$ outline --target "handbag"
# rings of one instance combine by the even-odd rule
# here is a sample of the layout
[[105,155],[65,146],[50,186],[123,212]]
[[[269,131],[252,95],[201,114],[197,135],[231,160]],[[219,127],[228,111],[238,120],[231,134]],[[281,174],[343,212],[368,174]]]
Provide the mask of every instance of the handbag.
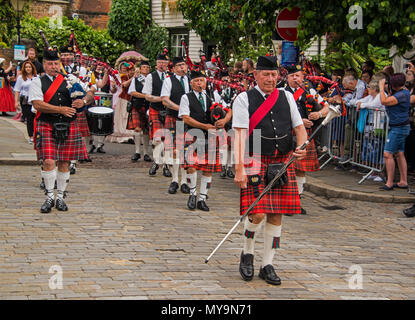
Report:
[[26,105],[30,104],[28,102],[28,96],[25,96],[21,95],[20,98],[20,104],[21,106]]
[[66,122],[54,122],[52,126],[52,135],[58,144],[61,143],[65,142],[69,135],[70,131],[70,123]]
[[163,124],[165,123],[165,119],[167,115],[167,111],[168,110],[164,109],[159,111],[159,115],[158,117],[160,122]]
[[[284,167],[285,163],[271,163],[269,164],[268,164],[265,177],[265,181],[267,185],[275,178],[273,177],[277,176],[282,169]],[[272,186],[272,188],[276,188],[284,186],[288,181],[288,176],[286,170],[283,175],[278,179],[276,180]]]

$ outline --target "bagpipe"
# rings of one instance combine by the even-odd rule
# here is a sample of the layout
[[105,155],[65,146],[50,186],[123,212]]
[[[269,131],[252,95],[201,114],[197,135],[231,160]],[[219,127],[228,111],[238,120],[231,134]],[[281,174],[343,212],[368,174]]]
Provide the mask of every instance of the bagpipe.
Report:
[[[115,70],[107,63],[98,58],[93,57],[81,52],[75,37],[74,30],[72,30],[69,39],[69,47],[73,48],[74,54],[74,60],[75,72],[82,82],[91,82],[87,80],[93,80],[94,77],[93,74],[97,66],[101,66],[108,71],[108,74],[112,76],[117,85],[118,86],[122,86],[117,76],[118,72],[119,71]],[[89,75],[86,79],[78,75],[81,66],[85,68],[88,71]],[[45,35],[42,30],[38,30],[43,40],[46,49],[50,48],[50,45]],[[62,64],[61,65],[62,73],[67,74]]]

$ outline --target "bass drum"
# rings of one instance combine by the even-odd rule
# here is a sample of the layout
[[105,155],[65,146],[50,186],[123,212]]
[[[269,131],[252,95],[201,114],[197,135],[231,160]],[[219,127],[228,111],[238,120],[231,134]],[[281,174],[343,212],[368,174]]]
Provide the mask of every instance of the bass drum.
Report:
[[92,135],[102,136],[106,136],[112,134],[113,130],[114,110],[107,107],[92,107],[88,109],[86,114],[89,130]]

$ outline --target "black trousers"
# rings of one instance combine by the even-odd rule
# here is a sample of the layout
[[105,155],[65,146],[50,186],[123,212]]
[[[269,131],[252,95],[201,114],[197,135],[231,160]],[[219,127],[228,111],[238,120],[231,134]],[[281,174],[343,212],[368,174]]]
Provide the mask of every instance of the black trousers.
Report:
[[22,105],[22,111],[23,115],[25,118],[26,119],[27,131],[29,137],[33,137],[34,126],[34,122],[35,114],[32,112],[31,111],[32,106],[30,105]]

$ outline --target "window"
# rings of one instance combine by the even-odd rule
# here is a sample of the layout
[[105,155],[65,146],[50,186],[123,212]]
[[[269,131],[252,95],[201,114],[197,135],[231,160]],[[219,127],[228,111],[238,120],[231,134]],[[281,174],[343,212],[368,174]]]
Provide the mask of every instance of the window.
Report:
[[182,38],[186,39],[185,40],[186,45],[188,46],[188,33],[186,33],[182,31],[183,32],[171,32],[170,35],[170,57],[184,56],[185,54],[184,49],[182,46]]

